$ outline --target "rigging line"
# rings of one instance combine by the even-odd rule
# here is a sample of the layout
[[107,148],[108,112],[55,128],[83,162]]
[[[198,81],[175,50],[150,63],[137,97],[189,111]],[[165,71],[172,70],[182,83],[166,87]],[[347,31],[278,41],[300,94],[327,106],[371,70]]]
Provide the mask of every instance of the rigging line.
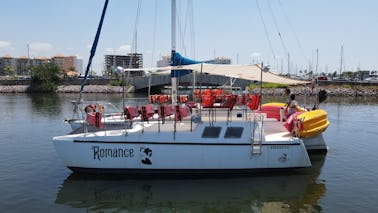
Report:
[[155,67],[153,66],[154,56],[155,51],[156,35],[156,30],[157,20],[158,4],[158,0],[155,0],[155,4],[154,19],[153,37],[153,44],[152,48],[151,61],[151,67]]
[[[178,24],[179,26],[180,40],[180,44],[184,55],[187,55],[187,45],[185,44],[187,33],[187,27],[188,23],[192,25],[190,25],[192,32],[194,27],[192,24],[193,22],[194,21],[190,22],[189,19],[193,20],[193,9],[192,4],[193,4],[191,0],[189,0],[187,3],[186,7],[185,16],[180,13],[182,16],[177,15]],[[193,45],[194,46],[193,42],[191,42],[191,49]],[[184,20],[180,20],[180,18],[183,19],[184,17]]]
[[[184,43],[187,35],[187,30],[189,30],[190,35],[188,35],[190,42],[190,47],[188,51],[189,52],[191,52],[191,57],[194,58],[195,58],[195,54],[193,53],[194,49],[194,26],[193,21],[194,23],[193,8],[193,2],[192,0],[188,0],[187,3],[185,18],[184,25],[184,31],[183,35]],[[182,45],[185,46],[185,43]],[[189,27],[187,26],[188,24],[189,26]]]
[[278,26],[277,20],[275,16],[272,8],[270,2],[270,0],[267,0],[268,6],[270,10],[275,26],[279,37],[280,38],[281,44],[283,48],[286,53],[290,53],[289,52],[286,46],[282,37],[282,35]]
[[303,48],[295,31],[292,24],[291,23],[288,17],[286,12],[283,7],[281,0],[278,0],[280,7],[286,19],[286,20],[288,23],[292,32],[293,33],[297,43],[302,53],[303,58],[304,57],[306,61],[310,61],[308,57],[306,55]]
[[273,48],[271,40],[269,36],[269,34],[267,30],[266,25],[264,21],[264,19],[259,5],[258,0],[256,0],[256,4],[259,12],[259,14],[261,18],[265,32],[270,48],[274,58],[276,58]]
[[183,41],[185,45],[185,41],[186,35],[187,27],[189,16],[190,12],[189,14],[190,9],[189,4],[190,3],[188,0],[187,4],[185,17],[184,24],[183,40]]
[[179,41],[177,42],[178,44],[178,48],[177,46],[176,50],[180,49],[181,52],[183,48],[182,47],[183,44],[182,39],[181,21],[181,16],[180,18],[181,12],[180,13],[181,9],[181,6],[179,5],[181,1],[180,1],[175,4],[177,4],[176,9],[176,15],[175,13],[176,19],[176,26],[178,30],[177,31],[177,36]]
[[[187,55],[187,53],[185,43],[185,37],[186,31],[185,33],[186,25],[186,20],[185,22],[182,21],[182,12],[181,7],[183,6],[179,6],[180,10],[179,12],[177,9],[177,22],[179,30],[179,37],[180,43],[179,41],[181,52],[182,50],[182,54]],[[181,25],[184,23],[184,25],[184,26]]]
[[[153,67],[154,57],[155,50],[156,36],[156,30],[157,20],[158,4],[158,0],[155,0],[155,4],[154,19],[153,37],[153,42],[151,58],[151,67]],[[151,78],[152,73],[151,72],[149,78],[148,93],[148,97],[150,96],[151,92]]]
[[191,47],[192,53],[191,53],[193,58],[195,59],[196,58],[195,49],[195,38],[194,27],[194,23],[193,6],[193,0],[190,0],[189,3],[190,3],[189,8],[190,6],[190,25],[191,41]]
[[132,43],[132,47],[135,53],[137,53],[137,30],[139,23],[140,14],[141,8],[142,0],[139,0],[138,3],[137,9],[137,13],[135,21],[134,28]]
[[[142,0],[139,0],[138,3],[137,9],[137,13],[135,21],[133,36],[132,41],[132,47],[131,49],[135,48],[134,51],[135,55],[137,52],[137,30],[139,22],[141,6],[142,2]],[[128,68],[132,68],[133,54],[131,54],[130,57],[129,61]],[[128,71],[127,74],[127,76],[125,84],[128,85],[128,83],[130,75],[130,71]]]

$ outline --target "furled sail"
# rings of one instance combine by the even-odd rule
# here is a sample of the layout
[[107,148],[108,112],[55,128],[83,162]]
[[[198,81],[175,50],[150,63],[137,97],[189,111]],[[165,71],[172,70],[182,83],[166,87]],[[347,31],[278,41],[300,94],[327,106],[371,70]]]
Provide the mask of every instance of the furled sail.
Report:
[[91,48],[90,55],[86,69],[83,81],[81,87],[80,92],[80,96],[79,100],[81,99],[81,95],[85,85],[88,75],[91,65],[93,57],[94,57],[96,51],[97,45],[100,35],[102,27],[103,22],[105,15],[108,3],[109,0],[106,0],[104,6],[99,24],[95,38]]

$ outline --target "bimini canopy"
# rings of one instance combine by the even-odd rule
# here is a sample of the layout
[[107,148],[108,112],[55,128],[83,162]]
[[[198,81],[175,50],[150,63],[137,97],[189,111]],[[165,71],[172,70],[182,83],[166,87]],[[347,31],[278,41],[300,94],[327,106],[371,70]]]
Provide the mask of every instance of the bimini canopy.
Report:
[[[289,84],[290,85],[307,84],[311,82],[293,79],[281,76],[272,72],[268,71],[261,72],[261,68],[257,65],[232,65],[214,64],[210,64],[202,63],[202,73],[206,74],[227,76],[228,77],[232,77],[244,79],[254,81],[261,81],[261,74],[262,72],[262,82],[267,83]],[[201,64],[190,64],[192,65],[179,66],[171,67],[171,69],[178,70],[182,69],[183,70],[191,70],[200,73],[201,71]],[[168,70],[164,72],[169,72]]]

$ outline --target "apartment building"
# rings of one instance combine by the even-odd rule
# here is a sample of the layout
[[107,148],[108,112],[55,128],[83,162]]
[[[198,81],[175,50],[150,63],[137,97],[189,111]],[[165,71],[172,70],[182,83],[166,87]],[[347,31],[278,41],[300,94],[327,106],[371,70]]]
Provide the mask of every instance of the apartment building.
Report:
[[41,57],[37,57],[32,59],[25,56],[22,56],[18,58],[15,58],[8,55],[4,55],[6,56],[0,57],[0,76],[26,76],[30,75],[30,71],[32,67],[40,66],[45,63],[53,63],[57,65],[66,74],[74,69],[77,70],[76,56],[68,56],[58,55],[51,58]]
[[71,56],[57,55],[51,58],[51,62],[55,64],[59,67],[65,72],[63,73],[68,73],[71,71],[77,71],[76,66],[77,65],[76,60],[76,56]]
[[[106,76],[111,75],[111,72],[116,71],[117,67],[128,68],[143,68],[143,55],[139,53],[130,53],[126,55],[104,55],[105,62],[104,73],[103,75]],[[129,73],[132,75],[135,76],[143,75],[145,73],[142,71],[134,71]]]

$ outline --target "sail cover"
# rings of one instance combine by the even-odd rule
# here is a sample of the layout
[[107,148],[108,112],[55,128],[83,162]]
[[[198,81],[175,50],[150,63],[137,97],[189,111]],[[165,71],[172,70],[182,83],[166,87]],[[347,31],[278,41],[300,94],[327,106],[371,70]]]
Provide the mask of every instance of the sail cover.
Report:
[[99,40],[102,28],[103,23],[107,8],[108,2],[110,0],[106,0],[104,4],[104,5],[101,17],[94,40],[92,45],[88,62],[85,73],[82,83],[80,91],[80,96],[79,100],[81,99],[81,95],[84,89],[84,87],[86,83],[89,71],[91,66],[92,60],[96,52],[97,45]]
[[[175,51],[172,51],[171,60],[171,66],[175,67],[176,66],[188,65],[201,63],[201,62],[190,59],[182,56],[182,55]],[[171,72],[171,77],[177,77],[182,76],[188,74],[192,72],[192,70],[186,69],[172,69]]]

